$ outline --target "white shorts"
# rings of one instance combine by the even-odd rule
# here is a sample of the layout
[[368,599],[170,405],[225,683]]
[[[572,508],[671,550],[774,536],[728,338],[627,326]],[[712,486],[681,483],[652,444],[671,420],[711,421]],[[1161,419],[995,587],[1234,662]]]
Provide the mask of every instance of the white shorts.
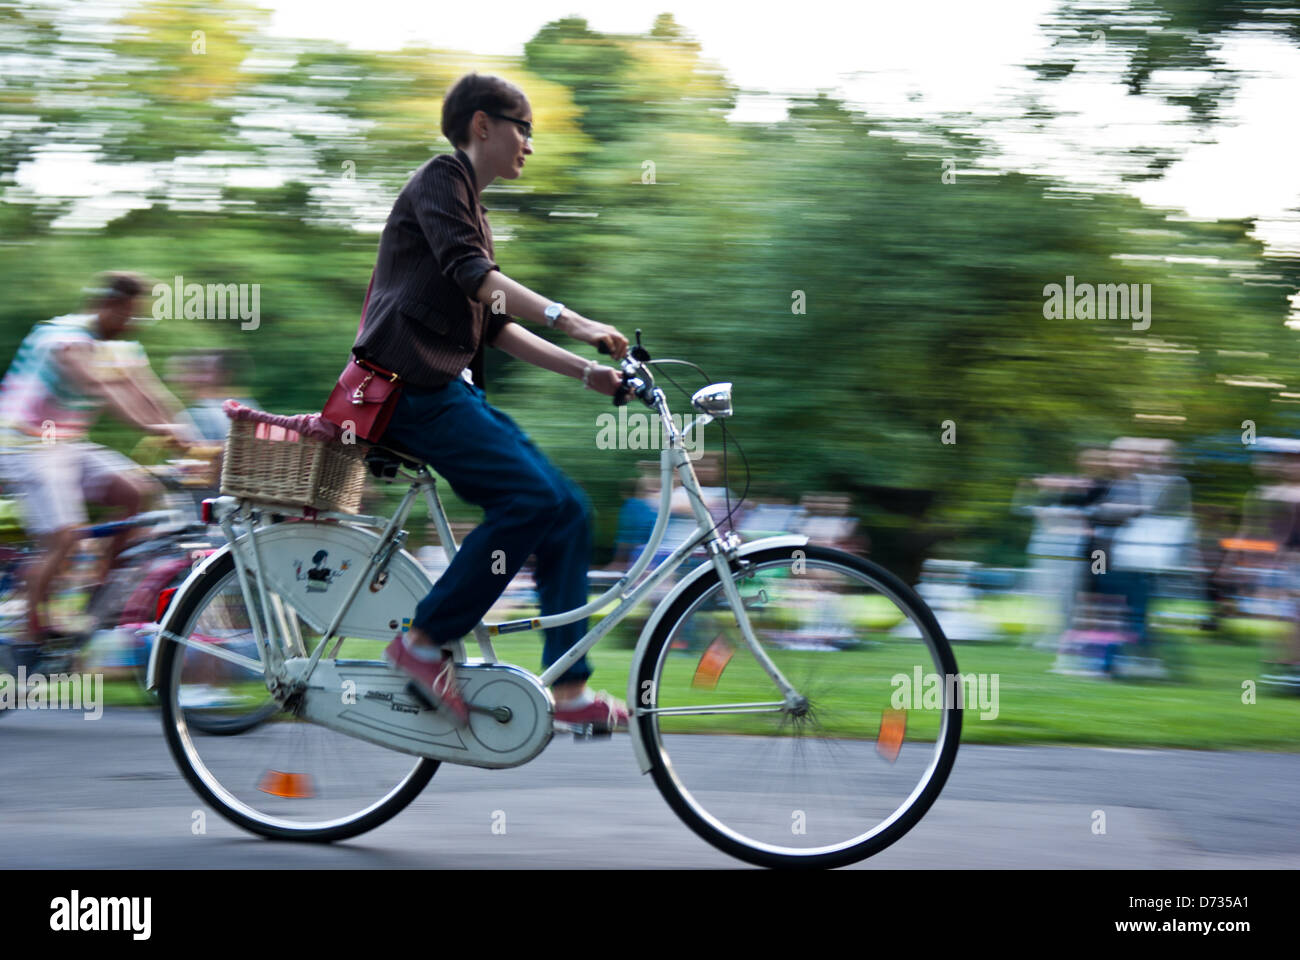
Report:
[[86,502],[102,502],[113,476],[130,475],[139,470],[138,465],[120,453],[90,442],[65,440],[47,444],[38,441],[0,446],[0,478],[6,485],[10,494],[20,498],[25,528],[30,535],[42,536],[70,526],[87,524]]

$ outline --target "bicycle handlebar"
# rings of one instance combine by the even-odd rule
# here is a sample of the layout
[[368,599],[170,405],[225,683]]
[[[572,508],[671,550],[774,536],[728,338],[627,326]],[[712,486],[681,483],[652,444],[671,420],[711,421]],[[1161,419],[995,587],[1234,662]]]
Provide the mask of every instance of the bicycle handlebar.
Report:
[[159,464],[146,465],[141,467],[163,485],[164,488],[173,491],[183,491],[189,488],[214,486],[216,482],[214,465],[209,457],[196,458],[171,458]]
[[[655,407],[656,388],[653,377],[644,362],[652,359],[641,343],[641,331],[638,327],[636,331],[637,342],[619,362],[623,377],[622,383],[613,397],[613,405],[622,406],[629,402],[630,395],[634,395],[649,407]],[[598,352],[609,356],[611,352],[606,342],[602,341],[597,344]]]

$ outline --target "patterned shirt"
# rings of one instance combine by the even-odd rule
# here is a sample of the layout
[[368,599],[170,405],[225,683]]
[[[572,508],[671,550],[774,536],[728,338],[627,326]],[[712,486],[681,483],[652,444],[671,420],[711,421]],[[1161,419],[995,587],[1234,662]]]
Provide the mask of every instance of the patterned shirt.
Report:
[[91,367],[99,379],[111,379],[130,368],[148,364],[140,344],[130,341],[112,341],[99,339],[94,313],[62,316],[37,324],[22,342],[0,386],[0,426],[32,436],[61,440],[83,439],[105,404],[103,398],[85,392],[61,367],[58,361],[58,349],[73,343],[86,343],[92,346]]

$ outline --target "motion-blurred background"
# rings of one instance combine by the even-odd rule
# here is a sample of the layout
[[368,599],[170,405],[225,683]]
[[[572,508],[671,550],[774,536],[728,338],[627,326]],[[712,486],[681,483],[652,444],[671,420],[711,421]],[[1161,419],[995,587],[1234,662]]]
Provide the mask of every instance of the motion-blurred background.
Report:
[[[86,282],[102,269],[139,270],[158,283],[258,284],[259,318],[175,317],[146,325],[139,336],[157,368],[208,347],[235,357],[228,390],[281,414],[319,410],[352,342],[382,223],[401,184],[429,156],[452,149],[437,130],[443,91],[467,70],[498,73],[523,87],[533,106],[536,150],[521,179],[485,191],[501,269],[532,287],[630,335],[639,327],[653,356],[687,358],[736,388],[731,432],[748,458],[748,507],[768,505],[748,529],[834,517],[833,534],[925,588],[955,639],[984,642],[957,652],[963,668],[1004,674],[999,724],[970,724],[974,739],[1280,746],[1298,743],[1294,699],[1243,704],[1243,682],[1288,676],[1294,666],[1290,456],[1283,440],[1297,434],[1300,150],[1300,13],[1292,4],[1166,0],[884,5],[662,6],[612,14],[580,2],[572,16],[543,5],[263,4],[224,2],[38,2],[0,3],[0,351],[7,359],[34,322],[78,309]],[[598,566],[610,561],[645,450],[598,443],[605,403],[572,383],[489,350],[489,397],[589,492],[597,511]],[[1124,536],[1154,549],[1129,555],[1135,577],[1109,593],[1080,582],[1116,530],[1145,517]],[[1132,292],[1131,313],[1117,315],[1118,291],[1054,310],[1049,286],[1069,284]],[[1116,676],[1114,648],[1149,641],[1123,685],[1087,682]],[[106,420],[94,437],[125,450],[137,438]],[[733,497],[745,488],[745,466],[731,447],[725,469]],[[1104,595],[1142,613],[1140,637]],[[708,427],[703,449],[721,468],[720,432]],[[167,382],[187,402],[197,401],[180,374]],[[475,515],[448,498],[458,521]],[[689,391],[705,381],[673,373]]]

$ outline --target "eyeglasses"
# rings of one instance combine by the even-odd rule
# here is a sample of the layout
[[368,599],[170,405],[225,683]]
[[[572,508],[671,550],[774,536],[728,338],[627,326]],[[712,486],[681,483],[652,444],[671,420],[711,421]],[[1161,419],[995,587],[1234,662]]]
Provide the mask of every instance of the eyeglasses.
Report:
[[519,119],[502,114],[484,111],[490,116],[509,121],[521,127],[523,131],[526,140],[532,140],[532,122]]

